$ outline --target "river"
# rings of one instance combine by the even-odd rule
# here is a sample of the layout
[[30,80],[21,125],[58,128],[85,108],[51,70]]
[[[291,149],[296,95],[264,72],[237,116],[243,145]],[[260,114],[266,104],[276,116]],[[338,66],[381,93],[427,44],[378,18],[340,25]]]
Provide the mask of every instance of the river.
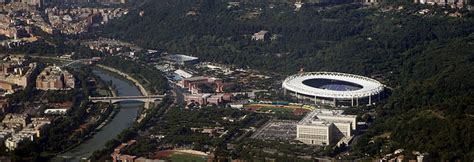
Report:
[[[94,151],[99,150],[104,148],[106,142],[114,138],[121,132],[125,129],[131,126],[138,115],[140,109],[143,108],[143,103],[131,102],[121,102],[119,111],[112,120],[99,131],[94,134],[93,137],[89,139],[73,149],[61,155],[67,161],[81,161],[81,159],[86,159],[91,156]],[[93,73],[98,76],[103,80],[107,82],[112,80],[112,83],[115,87],[118,93],[118,96],[138,96],[142,95],[138,88],[132,83],[117,75],[111,74],[102,70],[94,69]]]

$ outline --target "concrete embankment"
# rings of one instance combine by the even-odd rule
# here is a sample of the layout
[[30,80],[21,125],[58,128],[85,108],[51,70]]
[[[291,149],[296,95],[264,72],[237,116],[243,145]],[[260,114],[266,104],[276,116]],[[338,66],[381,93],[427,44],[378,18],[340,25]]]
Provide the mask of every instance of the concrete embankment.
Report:
[[142,94],[142,95],[147,96],[150,94],[147,91],[140,82],[129,75],[121,71],[114,68],[99,64],[97,64],[97,66],[106,70],[116,73],[129,80],[133,82],[139,89]]

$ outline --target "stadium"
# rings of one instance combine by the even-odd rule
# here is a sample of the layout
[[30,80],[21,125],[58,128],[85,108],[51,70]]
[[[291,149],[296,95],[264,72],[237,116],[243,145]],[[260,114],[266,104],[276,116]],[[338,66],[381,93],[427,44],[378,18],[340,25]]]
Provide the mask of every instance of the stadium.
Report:
[[307,72],[305,73],[301,73],[289,76],[283,81],[282,86],[285,93],[294,96],[299,100],[310,100],[315,103],[328,104],[334,106],[355,106],[361,104],[371,104],[376,100],[380,100],[380,95],[384,89],[384,85],[374,79],[357,75],[337,72]]
[[195,64],[199,63],[199,58],[191,56],[179,54],[170,54],[172,55],[168,55],[161,57],[165,60],[167,60],[173,62],[177,64],[183,65],[188,64]]

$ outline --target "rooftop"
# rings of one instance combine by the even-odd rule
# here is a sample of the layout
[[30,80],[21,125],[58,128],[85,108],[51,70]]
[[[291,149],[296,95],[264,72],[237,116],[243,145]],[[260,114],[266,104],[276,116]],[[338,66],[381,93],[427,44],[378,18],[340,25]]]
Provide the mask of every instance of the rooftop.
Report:
[[[347,118],[356,118],[356,115],[346,115],[342,114],[344,110],[339,110],[321,109],[316,109],[306,115],[298,124],[309,125],[325,125],[337,122],[338,123],[352,123],[348,121]],[[327,120],[327,118],[331,118],[331,121]],[[338,120],[339,117],[342,120]],[[342,119],[346,119],[346,120],[344,120]]]
[[198,57],[188,56],[189,55],[175,54],[171,54],[173,55],[169,55],[163,56],[164,59],[177,62],[182,62],[191,61],[199,59]]

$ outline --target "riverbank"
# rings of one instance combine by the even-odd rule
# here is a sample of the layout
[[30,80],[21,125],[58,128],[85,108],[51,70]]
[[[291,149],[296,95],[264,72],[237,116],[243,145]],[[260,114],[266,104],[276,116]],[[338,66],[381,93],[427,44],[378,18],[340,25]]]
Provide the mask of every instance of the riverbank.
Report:
[[116,69],[111,67],[99,64],[96,64],[96,66],[101,68],[115,73],[118,74],[123,77],[133,82],[139,89],[142,94],[142,95],[147,96],[149,95],[149,93],[143,86],[139,81],[127,74],[122,72],[122,71]]
[[[114,104],[109,106],[112,106],[108,108],[107,113],[108,114],[103,114],[101,118],[105,118],[98,121],[99,123],[95,126],[94,130],[89,131],[88,133],[83,136],[79,142],[75,144],[70,146],[62,151],[56,154],[56,156],[59,155],[63,154],[77,147],[92,137],[95,133],[99,131],[112,120],[114,116],[118,113],[119,109],[118,110],[119,106]],[[104,94],[107,96],[117,97],[118,96],[117,91],[113,86],[108,84],[98,76],[93,73],[89,74],[96,80],[98,80],[99,84],[108,92]],[[87,103],[85,103],[81,103],[81,107],[82,105]],[[97,104],[94,105],[97,106]]]
[[[58,157],[66,160],[67,161],[80,161],[89,158],[94,151],[99,150],[104,147],[106,142],[110,140],[115,138],[120,132],[134,124],[136,118],[139,114],[139,110],[142,109],[143,104],[139,103],[120,103],[121,110],[115,109],[115,113],[110,113],[108,118],[108,123],[98,127],[97,128],[101,130],[95,130],[93,135],[91,135],[88,139],[78,146],[58,156]],[[117,96],[133,96],[140,95],[140,91],[138,87],[133,85],[126,78],[119,75],[113,75],[117,73],[110,72],[102,68],[98,68],[92,72],[103,80],[111,81],[113,83],[113,87],[117,90]]]
[[[115,68],[100,64],[96,64],[96,67],[98,67],[115,73],[133,82],[139,89],[142,95],[147,96],[150,94],[139,81],[134,78],[128,74],[125,73]],[[58,61],[65,62],[69,63],[74,61],[75,60],[71,60],[63,59],[55,57],[39,56],[32,56],[30,57],[37,58],[54,60]],[[21,56],[26,56],[24,55],[18,55]],[[113,95],[115,97],[116,95],[117,94]]]

